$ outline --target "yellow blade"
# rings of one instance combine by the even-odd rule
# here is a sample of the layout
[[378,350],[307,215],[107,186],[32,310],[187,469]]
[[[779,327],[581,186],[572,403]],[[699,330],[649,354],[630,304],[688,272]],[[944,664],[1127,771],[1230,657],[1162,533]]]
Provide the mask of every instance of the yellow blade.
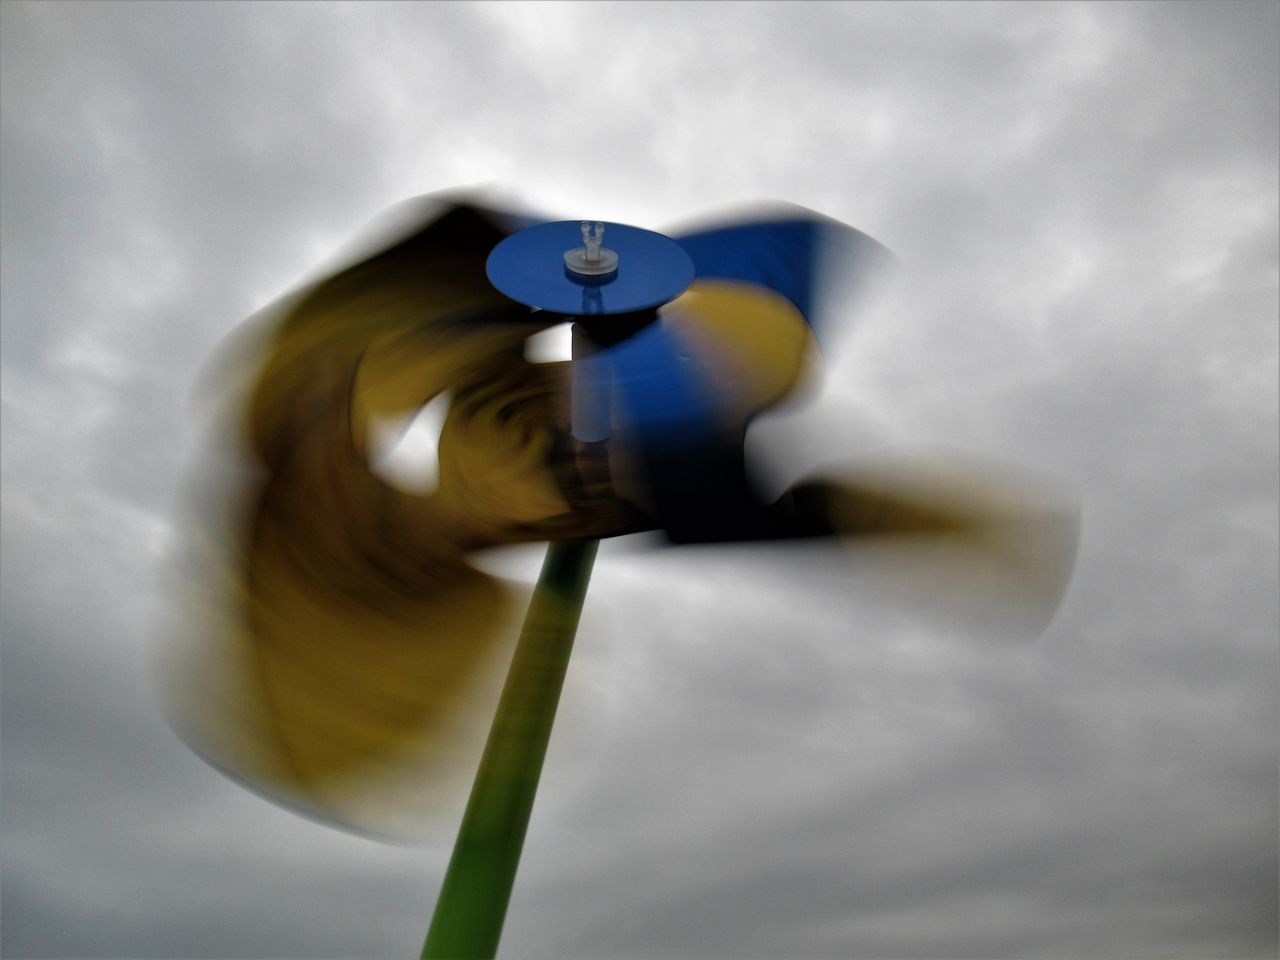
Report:
[[[175,567],[178,620],[169,629],[161,689],[180,734],[215,765],[278,800],[349,827],[402,837],[454,830],[518,630],[526,591],[477,571],[466,561],[470,552],[490,545],[614,533],[620,513],[612,502],[572,503],[572,450],[566,447],[567,375],[563,365],[532,365],[523,358],[524,340],[546,324],[495,294],[483,274],[484,259],[502,234],[475,211],[455,207],[405,240],[319,283],[259,321],[263,333],[239,339],[235,357],[209,385],[229,407],[223,434],[206,453],[204,484],[217,486],[186,523],[186,561]],[[408,494],[379,479],[370,464],[373,419],[412,411],[445,390],[453,396],[440,441],[439,488],[427,495]],[[243,371],[253,371],[241,397],[230,395]]]
[[779,504],[814,526],[814,516],[848,545],[855,561],[849,575],[875,585],[877,594],[909,611],[921,611],[965,629],[1031,639],[1046,627],[1063,600],[1073,570],[1078,538],[1078,510],[1068,497],[1042,480],[1007,468],[955,454],[881,460],[798,485]]

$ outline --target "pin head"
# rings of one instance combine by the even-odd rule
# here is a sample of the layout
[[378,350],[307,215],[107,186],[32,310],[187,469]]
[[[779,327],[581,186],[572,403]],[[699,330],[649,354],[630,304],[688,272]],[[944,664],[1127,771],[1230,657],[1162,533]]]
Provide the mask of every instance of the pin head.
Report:
[[581,233],[584,246],[571,249],[564,253],[564,260],[567,270],[574,274],[586,277],[598,277],[603,279],[617,270],[619,261],[617,253],[602,246],[604,230],[604,224],[600,222],[595,223],[593,235],[588,221],[584,220],[581,224]]

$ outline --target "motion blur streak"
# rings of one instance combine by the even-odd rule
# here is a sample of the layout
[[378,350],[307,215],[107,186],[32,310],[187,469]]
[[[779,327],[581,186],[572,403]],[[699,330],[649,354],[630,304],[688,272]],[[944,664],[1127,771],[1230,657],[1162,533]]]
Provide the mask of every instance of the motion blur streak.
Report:
[[[531,222],[460,197],[416,206],[418,220],[394,239],[263,313],[227,350],[205,384],[221,414],[193,492],[183,554],[174,565],[176,616],[167,636],[160,684],[178,731],[202,756],[255,789],[325,821],[388,837],[421,838],[453,825],[480,749],[528,592],[472,567],[468,556],[488,546],[662,531],[667,544],[828,537],[932,543],[934,557],[955,554],[967,578],[951,591],[992,606],[972,572],[994,570],[982,585],[1027,599],[1029,630],[1053,614],[1069,575],[1075,540],[1074,514],[1036,485],[928,461],[832,473],[797,484],[774,502],[763,501],[742,449],[751,418],[781,401],[812,373],[818,354],[814,315],[827,283],[815,271],[841,249],[854,256],[844,269],[855,274],[885,251],[856,231],[800,210],[704,230],[684,240],[699,272],[688,292],[652,316],[628,318],[628,337],[593,331],[600,349],[582,362],[613,391],[608,441],[581,445],[570,437],[569,363],[529,363],[525,340],[568,318],[514,304],[491,288],[484,270],[488,253],[508,233]],[[439,439],[438,484],[427,494],[400,489],[376,475],[375,423],[409,416],[445,392],[451,398]]]
[[[496,294],[483,275],[484,258],[504,233],[499,220],[471,207],[452,204],[393,246],[332,275],[257,321],[268,328],[259,343],[220,363],[218,370],[257,370],[247,397],[230,401],[230,428],[216,469],[233,480],[192,510],[186,582],[204,601],[181,625],[189,643],[176,644],[161,680],[177,726],[195,749],[245,782],[311,814],[374,832],[415,838],[436,827],[471,768],[499,678],[487,671],[511,649],[524,592],[466,564],[468,551],[496,544],[603,533],[590,510],[566,500],[572,460],[552,453],[566,435],[565,365],[530,364],[522,358],[524,340],[547,324]],[[453,398],[440,438],[439,486],[429,495],[415,497],[377,478],[369,462],[373,419],[411,412],[445,389]]]

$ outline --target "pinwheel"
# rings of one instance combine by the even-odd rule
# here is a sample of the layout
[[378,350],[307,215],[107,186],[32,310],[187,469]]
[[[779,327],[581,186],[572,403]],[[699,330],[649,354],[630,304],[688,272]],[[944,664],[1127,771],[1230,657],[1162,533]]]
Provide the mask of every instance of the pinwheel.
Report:
[[[625,225],[534,220],[461,197],[416,206],[404,233],[265,311],[228,349],[207,380],[218,413],[176,572],[183,603],[162,686],[177,729],[198,753],[247,785],[315,817],[373,834],[413,838],[436,820],[451,786],[480,766],[423,956],[493,956],[598,539],[653,531],[671,545],[823,537],[927,537],[959,544],[1023,578],[1042,614],[1052,613],[1066,584],[1075,543],[1071,514],[1051,499],[1030,506],[1003,477],[853,469],[796,483],[779,498],[766,498],[743,453],[752,418],[788,397],[812,366],[842,309],[822,302],[831,279],[873,269],[888,253],[868,236],[800,208],[782,207],[672,238]],[[412,492],[390,483],[377,472],[376,425],[405,419],[441,396],[447,398],[434,490]],[[551,542],[522,630],[516,627],[528,590],[485,572],[473,561],[489,546]],[[524,356],[531,335],[574,320],[574,360],[539,364]],[[503,665],[512,663],[482,754],[481,745]]]

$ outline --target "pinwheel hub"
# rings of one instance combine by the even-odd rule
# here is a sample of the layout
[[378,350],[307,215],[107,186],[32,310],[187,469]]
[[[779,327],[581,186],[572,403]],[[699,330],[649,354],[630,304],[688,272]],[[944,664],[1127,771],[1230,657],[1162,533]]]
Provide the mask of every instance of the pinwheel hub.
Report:
[[572,274],[586,278],[597,278],[601,281],[612,279],[610,275],[616,272],[619,262],[617,253],[602,246],[604,229],[604,224],[600,222],[595,223],[593,234],[590,222],[584,220],[581,224],[581,230],[583,245],[565,252],[564,259],[567,270]]
[[[691,258],[677,242],[661,234],[628,225],[582,221],[562,221],[535,225],[505,238],[491,252],[486,263],[486,274],[497,291],[524,305],[570,317],[608,316],[652,310],[682,294],[694,280],[694,267]],[[607,231],[609,247],[602,246]]]

